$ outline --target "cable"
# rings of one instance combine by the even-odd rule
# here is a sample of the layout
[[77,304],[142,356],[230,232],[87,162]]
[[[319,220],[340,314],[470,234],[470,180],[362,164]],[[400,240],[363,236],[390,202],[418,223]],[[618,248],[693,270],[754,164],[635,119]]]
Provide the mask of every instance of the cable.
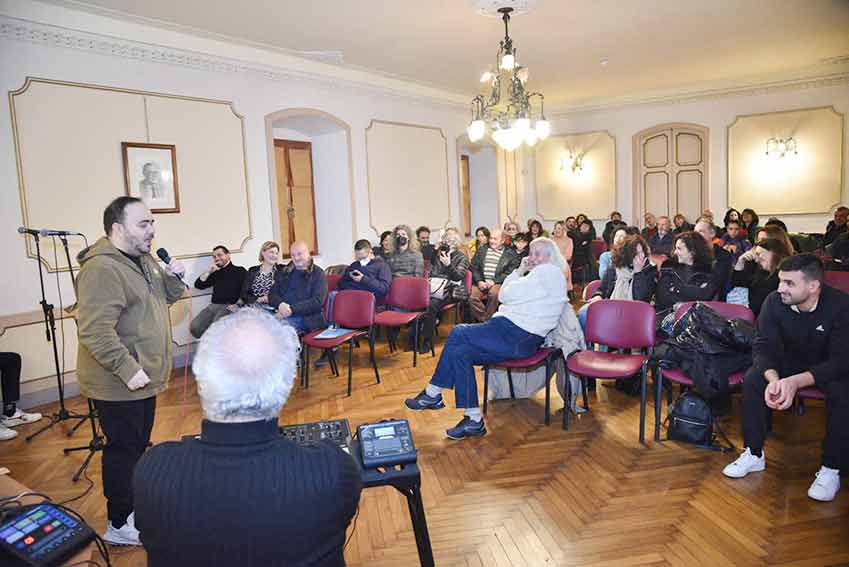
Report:
[[[61,288],[58,265],[58,261],[57,240],[55,235],[51,237],[53,246],[54,258],[54,263],[57,289],[59,301],[59,325],[62,339],[61,378],[63,391],[65,386],[66,356],[66,344],[65,331],[63,317],[64,310],[62,293]],[[69,266],[69,270],[73,270],[72,266]],[[73,273],[71,277],[73,281]]]
[[60,502],[59,501],[58,505],[65,505],[71,502],[79,500],[86,496],[90,493],[94,486],[94,482],[90,478],[87,473],[87,469],[83,470],[83,475],[85,479],[89,484],[87,488],[79,495]]
[[357,524],[357,520],[359,515],[360,509],[359,502],[357,508],[353,521],[352,529],[350,533],[347,538],[343,547],[343,554],[354,534],[356,530]]
[[69,564],[64,565],[61,567],[75,567],[81,565],[94,565],[100,567],[102,567],[101,564],[93,560],[89,559],[85,560],[83,560]]
[[[188,340],[185,346],[184,371],[183,390],[183,402],[185,403],[187,399],[187,389],[189,365],[189,356],[190,354],[192,341]],[[193,310],[192,306],[193,300],[193,296],[191,288],[186,288],[189,296],[188,301],[188,319],[191,324]]]

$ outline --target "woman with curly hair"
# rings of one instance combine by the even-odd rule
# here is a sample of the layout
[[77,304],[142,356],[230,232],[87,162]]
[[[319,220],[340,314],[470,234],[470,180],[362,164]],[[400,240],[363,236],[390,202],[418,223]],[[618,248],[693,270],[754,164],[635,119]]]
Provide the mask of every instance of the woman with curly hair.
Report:
[[691,301],[706,301],[714,299],[718,291],[712,274],[712,266],[714,259],[713,249],[701,235],[695,232],[687,231],[678,236],[673,247],[673,257],[663,264],[657,287],[655,307],[659,317],[672,312],[676,304]]
[[412,237],[414,234],[411,228],[407,225],[397,225],[393,231],[393,251],[389,256],[387,260],[391,268],[393,277],[400,276],[414,276],[421,277],[424,272],[424,262],[422,254],[419,251],[419,243],[417,239]]

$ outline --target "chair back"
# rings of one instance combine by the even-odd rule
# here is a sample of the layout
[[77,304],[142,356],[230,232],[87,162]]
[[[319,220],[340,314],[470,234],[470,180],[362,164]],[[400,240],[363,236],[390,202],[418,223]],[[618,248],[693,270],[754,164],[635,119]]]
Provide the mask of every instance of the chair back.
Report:
[[375,304],[375,297],[371,292],[359,290],[341,290],[336,295],[333,304],[332,321],[340,327],[351,329],[361,329],[373,325]]
[[466,271],[464,280],[466,292],[471,294],[472,282],[472,274],[470,266]]
[[597,291],[601,284],[601,280],[594,280],[588,283],[587,283],[583,290],[583,299],[586,303],[593,295]]
[[388,305],[409,311],[421,311],[427,309],[429,303],[430,293],[430,288],[428,279],[421,277],[400,276],[393,278],[385,302]]
[[330,292],[338,290],[339,283],[342,278],[342,274],[326,274],[327,291]]
[[849,293],[849,272],[837,271],[825,271],[825,283],[828,285],[845,293]]
[[[752,324],[754,324],[756,319],[755,315],[749,308],[745,306],[718,301],[703,301],[702,303],[714,310],[717,314],[724,318],[729,320],[740,319]],[[675,310],[675,319],[678,320],[685,314],[687,310],[698,302],[684,302]]]
[[656,315],[653,307],[646,302],[630,300],[602,300],[591,303],[588,309],[585,336],[587,342],[604,345],[614,348],[649,348],[654,346],[656,330]]
[[602,239],[593,239],[590,244],[591,252],[597,261],[601,254],[608,250],[607,243]]

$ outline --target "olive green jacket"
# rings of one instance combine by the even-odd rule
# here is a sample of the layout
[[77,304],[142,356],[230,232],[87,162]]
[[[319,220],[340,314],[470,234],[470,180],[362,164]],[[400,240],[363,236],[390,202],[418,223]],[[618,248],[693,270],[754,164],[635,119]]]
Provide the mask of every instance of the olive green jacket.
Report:
[[[81,393],[91,399],[110,401],[123,401],[149,398],[164,390],[172,368],[172,339],[168,305],[173,303],[183,294],[185,287],[176,277],[166,274],[153,257],[148,254],[141,256],[142,270],[110,242],[106,237],[102,237],[93,245],[81,251],[77,258],[81,267],[77,280],[77,303],[76,312],[79,345],[78,349],[77,372]],[[144,369],[150,380],[149,385],[131,392],[126,385],[139,369]]]

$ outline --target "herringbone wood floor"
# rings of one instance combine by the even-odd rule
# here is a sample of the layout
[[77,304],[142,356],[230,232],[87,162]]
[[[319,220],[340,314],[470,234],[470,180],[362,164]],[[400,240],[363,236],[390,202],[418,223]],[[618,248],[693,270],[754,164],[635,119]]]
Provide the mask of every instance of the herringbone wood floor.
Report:
[[[811,403],[804,417],[784,413],[775,417],[775,431],[767,446],[767,471],[736,482],[721,476],[721,469],[732,457],[672,443],[637,442],[639,400],[602,385],[591,397],[591,411],[572,421],[569,432],[561,431],[556,417],[548,428],[542,424],[543,399],[494,402],[487,423],[489,434],[483,438],[456,442],[445,439],[443,432],[460,418],[449,392],[447,409],[437,412],[412,413],[403,407],[403,399],[419,392],[435,368],[435,359],[423,355],[417,369],[412,369],[410,353],[390,353],[383,345],[377,350],[383,383],[375,386],[365,348],[355,352],[355,389],[352,398],[345,397],[344,379],[331,379],[327,368],[314,374],[310,391],[295,390],[280,417],[285,424],[347,416],[352,425],[388,417],[409,418],[420,454],[424,503],[437,566],[469,566],[675,565],[686,566],[765,565],[804,566],[849,565],[849,492],[845,488],[833,503],[818,503],[806,498],[806,490],[819,464],[819,442],[823,429],[823,407]],[[355,532],[345,553],[349,565],[406,567],[419,564],[404,499],[392,488],[364,490]],[[84,455],[63,456],[62,448],[88,442],[85,428],[68,440],[59,426],[27,445],[20,437],[0,445],[0,464],[9,467],[16,480],[61,500],[82,492],[86,482],[70,483]],[[199,431],[201,415],[193,381],[189,380],[184,399],[183,377],[179,374],[159,399],[153,439],[156,443]],[[105,506],[100,487],[100,462],[97,456],[89,470],[96,487],[87,497],[72,504],[97,530],[105,525]],[[112,548],[116,566],[145,566],[144,550]],[[739,419],[734,416],[725,422],[733,441],[740,446]],[[85,402],[78,398],[68,404],[81,411]],[[563,405],[555,393],[555,409]]]

